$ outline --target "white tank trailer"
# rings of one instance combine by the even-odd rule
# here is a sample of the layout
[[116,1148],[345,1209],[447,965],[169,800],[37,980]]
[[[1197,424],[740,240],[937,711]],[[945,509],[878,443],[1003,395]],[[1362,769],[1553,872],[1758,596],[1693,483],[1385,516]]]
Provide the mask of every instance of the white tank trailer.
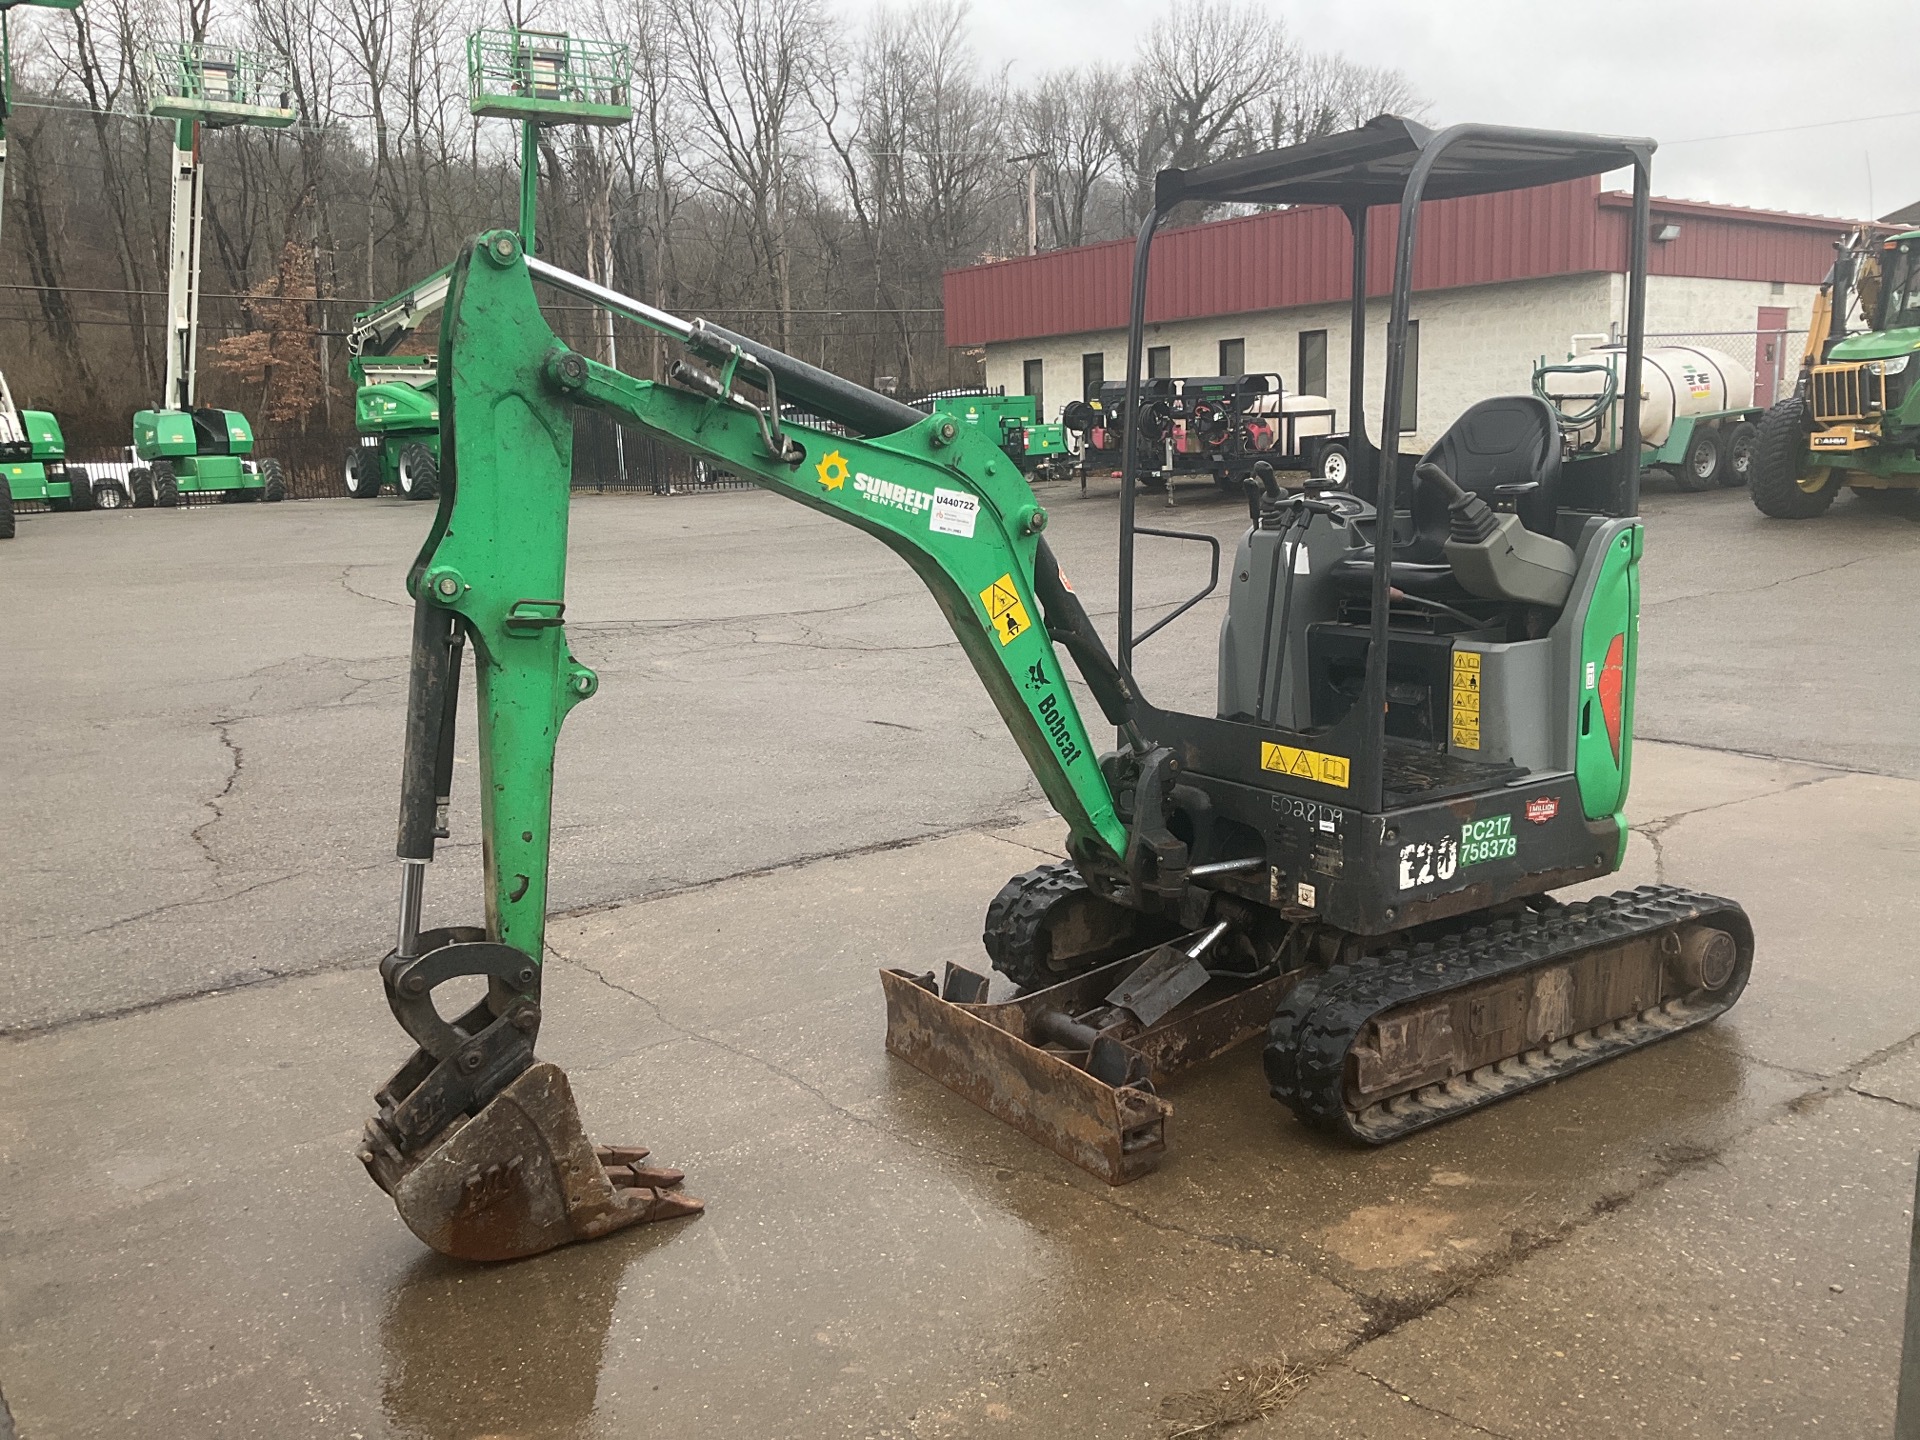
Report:
[[[1694,491],[1747,482],[1760,410],[1755,409],[1753,368],[1723,351],[1703,346],[1668,344],[1646,349],[1640,373],[1640,437],[1644,464],[1668,469],[1681,489]],[[1557,365],[1543,360],[1535,367],[1534,390],[1556,408],[1569,453],[1605,453],[1618,449],[1623,407],[1622,370],[1624,347],[1605,344]]]

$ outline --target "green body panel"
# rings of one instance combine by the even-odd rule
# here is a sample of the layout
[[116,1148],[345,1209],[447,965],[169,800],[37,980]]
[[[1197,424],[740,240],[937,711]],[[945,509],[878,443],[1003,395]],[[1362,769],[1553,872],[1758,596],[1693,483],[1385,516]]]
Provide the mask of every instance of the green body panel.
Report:
[[53,498],[53,487],[48,480],[45,466],[37,462],[5,462],[4,467],[11,497],[16,502],[44,501]]
[[0,462],[6,477],[11,497],[16,502],[66,500],[72,495],[68,482],[62,478],[48,478],[47,463],[65,460],[64,435],[55,417],[49,412],[22,410],[16,413],[29,445],[29,454],[25,458]]
[[[943,447],[937,417],[881,439],[852,440],[793,425],[786,433],[807,451],[797,467],[771,458],[751,410],[621,374],[568,352],[543,320],[514,235],[500,231],[473,242],[456,267],[441,334],[443,486],[433,527],[408,578],[415,598],[455,610],[472,642],[477,683],[488,931],[537,960],[543,956],[555,743],[567,712],[597,689],[597,677],[572,657],[563,625],[573,406],[595,407],[807,506],[850,522],[900,553],[929,586],[1044,790],[1081,845],[1121,853],[1126,836],[1052,643],[1041,626],[1032,568],[1045,513],[991,438],[964,431]],[[741,745],[805,747],[775,716],[764,733],[739,736]]]
[[932,402],[932,414],[949,416],[962,424],[984,429],[989,433],[997,436],[1010,425],[1016,427],[1034,424],[1038,418],[1034,397],[1025,395],[968,395],[936,397]]
[[381,435],[407,431],[417,437],[427,434],[437,435],[440,421],[437,384],[418,387],[398,380],[360,385],[355,394],[355,418],[357,431],[363,435]]
[[136,453],[141,460],[190,456],[196,453],[198,444],[191,417],[186,412],[141,410],[134,415],[134,442]]
[[1920,351],[1920,327],[1905,327],[1891,330],[1853,335],[1834,344],[1829,353],[1829,360],[1834,363],[1867,361],[1892,358]]
[[23,410],[18,413],[31,448],[31,460],[43,462],[62,460],[66,455],[63,432],[55,416],[48,412]]
[[[1611,817],[1619,824],[1623,858],[1626,826],[1623,813],[1630,785],[1640,583],[1639,565],[1644,548],[1644,527],[1637,524],[1614,540],[1599,573],[1582,625],[1581,663],[1575,770],[1585,813],[1591,821]],[[1620,686],[1618,753],[1605,721],[1603,692],[1612,682]],[[1607,663],[1616,636],[1623,640],[1614,668]]]
[[[1061,424],[1041,424],[1035,397],[1023,395],[939,396],[932,401],[932,414],[951,417],[959,423],[984,431],[1018,464],[1067,454],[1066,431]],[[1024,437],[1024,450],[1018,448]]]
[[1642,447],[1642,466],[1674,466],[1683,462],[1697,426],[1717,422],[1758,421],[1764,412],[1757,407],[1676,417],[1673,421],[1666,441],[1660,447]]
[[49,478],[47,467],[37,462],[4,462],[0,467],[5,473],[11,499],[16,503],[36,501],[44,502],[68,500],[72,498],[74,481],[70,478]]
[[223,455],[201,455],[193,416],[187,412],[143,410],[134,415],[135,452],[142,461],[166,459],[174,463],[175,472],[184,479],[190,473],[221,476],[230,467],[237,475],[240,458],[251,454],[255,444],[249,422],[239,411],[220,411],[230,453]]
[[1057,423],[1028,425],[1025,430],[1025,453],[1027,457],[1044,458],[1068,454],[1065,426]]
[[243,462],[238,456],[198,456],[175,462],[175,473],[180,493],[257,489],[263,487],[264,481],[257,472],[249,473],[243,467]]

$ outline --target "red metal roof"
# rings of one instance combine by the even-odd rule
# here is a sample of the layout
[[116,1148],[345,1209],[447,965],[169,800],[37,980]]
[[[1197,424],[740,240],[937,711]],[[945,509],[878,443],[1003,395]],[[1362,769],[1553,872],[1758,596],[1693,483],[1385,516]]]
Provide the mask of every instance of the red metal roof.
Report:
[[[1345,301],[1351,250],[1346,220],[1337,208],[1304,206],[1163,232],[1155,243],[1148,298],[1148,323]],[[1630,202],[1589,178],[1528,190],[1432,202],[1423,208],[1414,272],[1415,289],[1430,290],[1625,268]],[[1121,240],[949,271],[944,284],[947,344],[957,346],[1125,328],[1133,241]],[[1651,274],[1817,283],[1832,264],[1831,240],[1858,222],[1656,198],[1653,207],[1656,227],[1669,219],[1681,225],[1678,238],[1650,247]],[[1369,295],[1385,295],[1390,285],[1398,207],[1376,207],[1369,215]]]

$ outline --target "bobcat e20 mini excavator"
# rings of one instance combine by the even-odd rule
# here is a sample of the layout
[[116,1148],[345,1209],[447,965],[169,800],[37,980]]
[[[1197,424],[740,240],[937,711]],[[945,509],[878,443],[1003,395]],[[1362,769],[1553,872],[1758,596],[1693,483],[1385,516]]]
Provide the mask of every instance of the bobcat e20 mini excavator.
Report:
[[[676,318],[527,256],[512,231],[479,236],[453,265],[439,352],[444,487],[433,527],[407,579],[416,609],[398,850],[404,869],[397,945],[380,966],[390,1008],[420,1047],[379,1093],[359,1157],[424,1242],[455,1257],[503,1259],[700,1209],[643,1150],[592,1147],[559,1068],[536,1060],[555,745],[567,712],[596,693],[597,677],[570,654],[564,623],[572,409],[596,408],[879,538],[921,575],[1068,833],[1069,861],[1014,878],[988,908],[987,953],[1022,993],[991,1003],[984,973],[883,971],[889,1050],[1114,1184],[1150,1170],[1165,1149],[1166,1077],[1261,1033],[1271,1092],[1307,1124],[1376,1144],[1708,1021],[1736,1001],[1751,966],[1752,930],[1737,904],[1663,885],[1566,905],[1548,892],[1615,872],[1625,850],[1641,532],[1634,452],[1564,461],[1553,411],[1530,395],[1475,404],[1417,465],[1395,447],[1419,203],[1632,168],[1627,373],[1642,350],[1651,142],[1477,126],[1440,131],[1384,116],[1353,132],[1160,178],[1134,267],[1128,391],[1139,390],[1149,253],[1158,218],[1183,201],[1339,205],[1352,223],[1354,336],[1363,337],[1369,207],[1400,204],[1379,447],[1365,443],[1360,345],[1351,357],[1352,488],[1290,495],[1260,475],[1230,577],[1214,715],[1155,707],[1132,680],[1135,474],[1122,477],[1118,653],[1107,650],[1045,543],[1046,513],[992,437],[915,410],[712,325]],[[477,683],[486,923],[423,930],[424,874],[447,823],[458,679],[470,646]],[[568,349],[541,318],[538,284],[672,336],[685,350],[664,384],[637,380]],[[1102,755],[1065,680],[1070,662],[1119,737]],[[434,993],[456,977],[486,977],[486,997],[449,1020]],[[782,423],[781,402],[800,404],[847,433]]]

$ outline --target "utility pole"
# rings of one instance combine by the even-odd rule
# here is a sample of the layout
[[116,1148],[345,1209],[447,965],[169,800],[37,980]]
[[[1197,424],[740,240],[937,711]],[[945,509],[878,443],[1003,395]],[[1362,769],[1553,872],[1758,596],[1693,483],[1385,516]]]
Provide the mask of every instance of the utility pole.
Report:
[[1007,157],[1008,163],[1025,163],[1027,167],[1027,187],[1026,210],[1027,232],[1027,253],[1030,257],[1038,253],[1037,198],[1037,165],[1043,157],[1043,152],[1035,152]]

